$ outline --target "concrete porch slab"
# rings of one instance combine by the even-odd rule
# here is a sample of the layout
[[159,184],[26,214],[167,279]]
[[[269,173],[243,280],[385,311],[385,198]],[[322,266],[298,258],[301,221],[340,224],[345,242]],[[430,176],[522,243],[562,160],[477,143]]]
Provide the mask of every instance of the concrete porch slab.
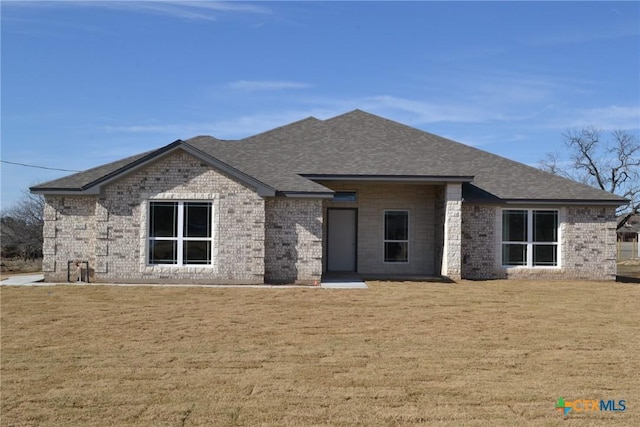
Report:
[[447,277],[443,276],[412,275],[397,275],[375,274],[368,274],[363,277],[364,280],[377,281],[384,281],[403,282],[407,281],[414,282],[427,282],[450,283],[455,283],[455,281]]
[[357,273],[347,272],[331,272],[323,274],[321,281],[321,287],[326,288],[351,289],[368,289],[367,285]]

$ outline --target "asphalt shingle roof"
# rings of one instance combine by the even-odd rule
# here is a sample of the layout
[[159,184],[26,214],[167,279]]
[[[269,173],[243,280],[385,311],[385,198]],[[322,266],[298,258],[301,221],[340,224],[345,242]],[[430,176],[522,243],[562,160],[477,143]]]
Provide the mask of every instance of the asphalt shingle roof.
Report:
[[[241,140],[225,141],[208,136],[199,136],[186,140],[185,144],[216,159],[278,191],[287,192],[328,192],[327,188],[304,176],[333,175],[380,177],[426,177],[448,179],[473,180],[463,186],[465,200],[595,201],[623,204],[623,198],[460,143],[358,110],[350,112],[324,121],[312,117]],[[129,164],[153,157],[153,153],[145,153],[37,186],[32,190],[85,188],[100,180],[100,176],[115,175]]]
[[148,156],[152,155],[156,150],[138,154],[113,162],[96,167],[87,170],[50,181],[31,187],[31,190],[46,190],[53,191],[60,190],[81,191],[87,189],[95,183],[99,182],[111,175],[117,174],[119,170],[127,170],[133,164]]

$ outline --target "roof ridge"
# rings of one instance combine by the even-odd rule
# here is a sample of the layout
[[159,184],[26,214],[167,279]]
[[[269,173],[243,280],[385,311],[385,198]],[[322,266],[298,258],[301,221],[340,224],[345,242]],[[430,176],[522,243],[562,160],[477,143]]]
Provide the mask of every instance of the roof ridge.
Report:
[[223,140],[211,135],[201,134],[202,135],[197,135],[189,138],[185,140],[182,140],[185,142],[196,139],[201,138],[210,138],[219,141],[225,141]]
[[358,108],[351,110],[333,117],[323,120],[325,122],[333,122],[331,121],[342,119],[346,117],[358,115],[366,115],[375,118],[388,120],[390,120],[385,118]]

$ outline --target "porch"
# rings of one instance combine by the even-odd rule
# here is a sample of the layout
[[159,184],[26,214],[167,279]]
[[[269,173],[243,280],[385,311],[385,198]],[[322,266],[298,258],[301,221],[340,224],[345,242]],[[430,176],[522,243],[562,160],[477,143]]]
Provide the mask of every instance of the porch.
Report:
[[323,200],[322,273],[357,273],[362,277],[382,280],[397,279],[441,280],[442,276],[460,278],[461,183],[390,182],[320,181],[321,184],[337,192],[335,198]]

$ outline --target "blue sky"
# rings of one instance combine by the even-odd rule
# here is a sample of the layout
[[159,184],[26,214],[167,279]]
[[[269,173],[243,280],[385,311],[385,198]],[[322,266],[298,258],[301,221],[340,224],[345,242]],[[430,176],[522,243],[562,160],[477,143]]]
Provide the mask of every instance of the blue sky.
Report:
[[[562,132],[591,125],[607,130],[622,128],[637,134],[640,128],[640,2],[263,2],[1,1],[2,160],[63,169],[85,169],[204,133],[228,140],[244,137],[310,116],[324,119],[358,108],[528,164],[536,164],[547,152],[562,150]],[[28,186],[69,174],[2,163],[2,209],[10,206]]]

